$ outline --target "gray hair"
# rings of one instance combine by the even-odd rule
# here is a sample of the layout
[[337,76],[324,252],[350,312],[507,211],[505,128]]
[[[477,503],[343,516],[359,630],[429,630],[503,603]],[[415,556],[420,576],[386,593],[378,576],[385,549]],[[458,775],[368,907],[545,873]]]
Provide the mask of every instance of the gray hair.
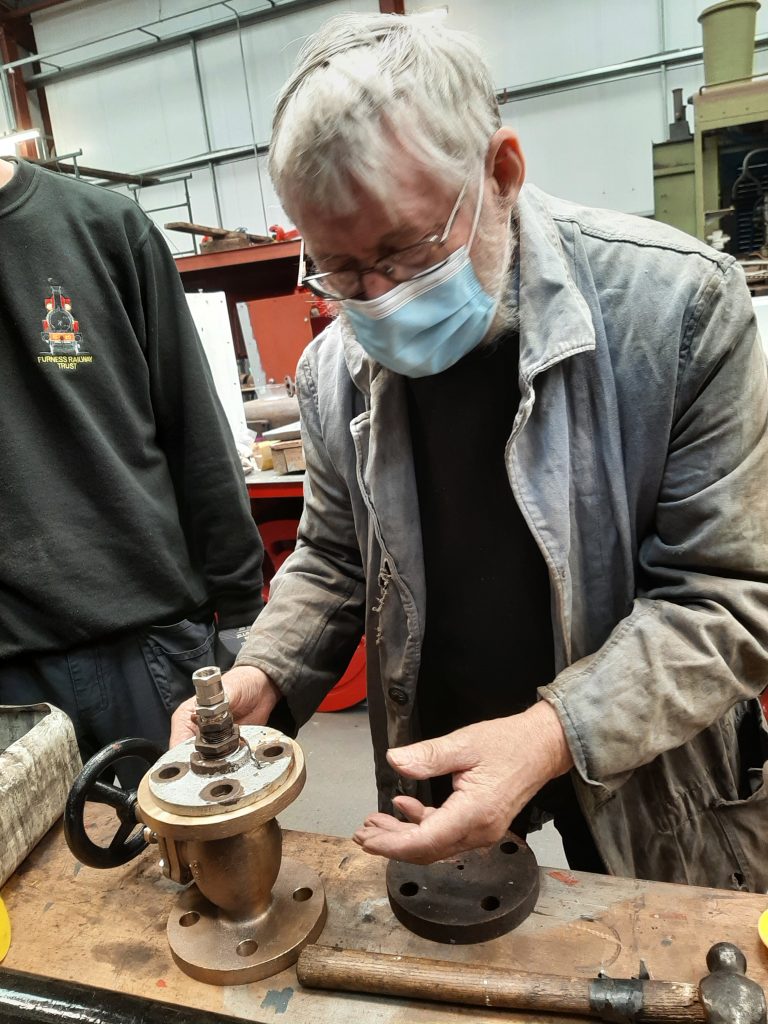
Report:
[[355,182],[382,199],[390,188],[394,146],[402,147],[447,184],[458,187],[478,171],[491,137],[502,123],[489,71],[474,41],[466,35],[422,19],[394,15],[346,14],[332,18],[302,46],[295,70],[279,96],[274,117],[269,168],[278,195],[288,212],[297,199],[340,214],[352,213],[356,202],[349,186]]

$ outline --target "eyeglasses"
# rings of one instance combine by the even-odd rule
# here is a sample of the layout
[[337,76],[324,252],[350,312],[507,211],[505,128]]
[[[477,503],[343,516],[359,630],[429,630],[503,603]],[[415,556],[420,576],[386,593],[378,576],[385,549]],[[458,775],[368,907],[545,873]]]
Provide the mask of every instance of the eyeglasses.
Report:
[[396,284],[420,278],[443,266],[451,255],[439,259],[439,252],[449,236],[467,189],[466,182],[461,190],[443,231],[429,236],[414,244],[389,254],[365,268],[345,268],[340,270],[306,275],[301,282],[316,295],[333,300],[356,299],[364,290],[364,276],[373,273],[380,274]]

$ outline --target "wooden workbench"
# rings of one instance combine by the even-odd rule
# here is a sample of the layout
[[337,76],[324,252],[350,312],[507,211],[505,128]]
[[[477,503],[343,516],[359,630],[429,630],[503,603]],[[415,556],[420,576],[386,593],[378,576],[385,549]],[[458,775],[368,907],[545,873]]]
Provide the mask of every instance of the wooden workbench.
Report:
[[[736,941],[748,956],[750,976],[768,986],[768,958],[757,937],[756,923],[768,897],[542,869],[541,895],[535,912],[515,933],[476,946],[443,946],[411,935],[393,919],[385,894],[383,861],[364,854],[348,839],[286,831],[285,853],[313,865],[324,878],[329,906],[328,921],[320,941],[324,944],[493,965],[521,970],[593,976],[602,968],[615,977],[630,977],[644,958],[654,978],[694,982],[705,973],[705,953],[718,940]],[[218,988],[190,980],[173,965],[165,937],[166,920],[178,888],[162,877],[150,851],[121,869],[99,871],[80,866],[67,851],[59,825],[50,832],[1,891],[12,921],[13,940],[4,966],[230,1014],[249,1020],[295,1024],[429,1024],[461,1017],[482,1024],[511,1020],[541,1020],[538,1016],[302,990],[292,969],[256,985]]]

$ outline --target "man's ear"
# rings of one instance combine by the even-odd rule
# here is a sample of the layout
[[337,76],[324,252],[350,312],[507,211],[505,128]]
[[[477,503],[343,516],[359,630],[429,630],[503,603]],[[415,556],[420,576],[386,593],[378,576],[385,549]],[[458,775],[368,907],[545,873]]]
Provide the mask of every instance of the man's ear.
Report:
[[486,170],[491,179],[492,187],[501,200],[508,202],[516,201],[525,178],[525,163],[518,136],[511,128],[503,127],[495,132],[490,141],[486,164]]

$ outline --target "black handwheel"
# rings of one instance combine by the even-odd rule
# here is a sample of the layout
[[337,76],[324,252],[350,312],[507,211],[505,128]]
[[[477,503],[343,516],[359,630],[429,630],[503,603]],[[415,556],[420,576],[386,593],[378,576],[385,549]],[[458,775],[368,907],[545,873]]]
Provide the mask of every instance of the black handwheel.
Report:
[[[137,738],[127,738],[110,744],[90,759],[74,781],[64,812],[64,829],[66,841],[72,853],[82,863],[93,868],[112,868],[125,864],[140,854],[148,846],[141,832],[132,836],[139,823],[135,813],[137,795],[135,790],[121,788],[101,780],[101,776],[118,761],[127,757],[141,758],[150,768],[166,751],[153,741]],[[108,847],[97,846],[86,833],[84,820],[85,804],[89,801],[108,805],[116,811],[121,824]]]

